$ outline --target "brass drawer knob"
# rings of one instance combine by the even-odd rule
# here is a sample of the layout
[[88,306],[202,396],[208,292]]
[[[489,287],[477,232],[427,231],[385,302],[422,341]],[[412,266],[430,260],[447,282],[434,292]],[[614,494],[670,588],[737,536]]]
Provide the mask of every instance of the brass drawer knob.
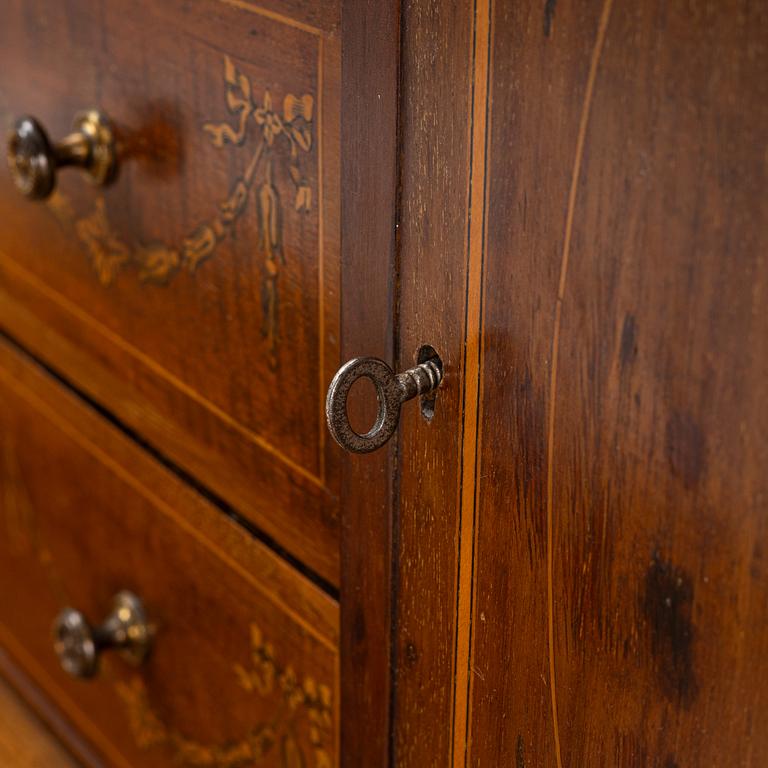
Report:
[[137,666],[145,659],[150,649],[153,632],[147,621],[142,601],[130,591],[122,591],[114,597],[111,612],[100,626],[93,627],[80,612],[68,607],[60,613],[54,624],[54,648],[63,669],[70,675],[80,678],[91,678],[97,673],[99,657],[102,651],[115,648],[130,663]]
[[33,117],[23,117],[18,120],[10,134],[7,145],[7,159],[15,185],[28,199],[41,200],[49,197],[55,188],[57,169],[69,166],[76,166],[86,171],[93,182],[99,185],[109,184],[117,174],[117,156],[114,131],[110,121],[98,111],[92,110],[77,114],[73,126],[73,132],[58,143],[53,144],[41,124]]
[[[326,402],[326,418],[329,431],[338,444],[349,452],[366,453],[376,450],[390,439],[398,425],[401,407],[403,403],[419,395],[425,395],[437,389],[443,378],[442,365],[438,358],[428,360],[398,375],[382,360],[372,357],[362,357],[350,360],[339,369],[329,386]],[[366,434],[359,434],[351,427],[347,410],[348,395],[354,383],[363,376],[372,381],[376,389],[378,404],[377,417],[371,429]]]

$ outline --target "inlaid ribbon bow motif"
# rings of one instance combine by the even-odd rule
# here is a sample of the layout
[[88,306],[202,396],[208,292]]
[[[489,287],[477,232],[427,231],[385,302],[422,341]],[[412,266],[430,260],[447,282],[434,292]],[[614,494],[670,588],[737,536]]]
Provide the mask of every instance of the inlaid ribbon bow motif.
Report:
[[312,203],[311,189],[299,166],[300,153],[309,153],[312,143],[313,96],[306,94],[299,98],[289,93],[283,101],[282,116],[274,109],[270,92],[265,90],[261,106],[254,99],[250,80],[236,68],[229,57],[225,57],[226,102],[229,112],[238,118],[235,128],[228,123],[206,123],[203,127],[216,147],[221,148],[228,144],[240,147],[244,145],[252,123],[260,127],[261,139],[243,175],[236,181],[229,197],[220,207],[220,216],[211,223],[203,224],[184,244],[186,257],[192,269],[209,256],[245,207],[256,179],[260,179],[257,197],[260,247],[264,260],[262,288],[263,333],[273,356],[276,350],[278,326],[278,294],[277,283],[280,266],[286,264],[282,244],[282,214],[280,196],[274,181],[275,147],[280,143],[289,147],[289,176],[295,188],[294,209],[309,211]]
[[245,147],[251,134],[259,137],[254,150],[242,174],[236,178],[227,197],[219,204],[216,214],[194,228],[177,248],[159,242],[128,244],[114,231],[107,215],[104,197],[99,197],[92,212],[81,219],[76,216],[69,201],[62,194],[54,194],[48,205],[65,225],[74,225],[75,232],[86,248],[101,283],[108,286],[123,269],[132,266],[138,270],[139,279],[146,282],[167,283],[182,268],[194,273],[200,265],[214,255],[222,242],[234,234],[235,225],[245,212],[253,191],[258,214],[258,252],[263,261],[261,290],[262,332],[268,346],[270,366],[277,366],[279,302],[278,281],[281,266],[286,264],[283,246],[283,210],[277,179],[281,170],[281,161],[287,165],[287,177],[295,192],[293,206],[296,212],[309,212],[313,201],[312,189],[301,167],[301,157],[312,150],[314,97],[309,93],[299,97],[289,93],[283,100],[282,110],[275,109],[270,91],[266,89],[260,102],[255,97],[250,79],[238,69],[229,56],[224,56],[225,106],[235,122],[205,122],[203,129],[216,149]]

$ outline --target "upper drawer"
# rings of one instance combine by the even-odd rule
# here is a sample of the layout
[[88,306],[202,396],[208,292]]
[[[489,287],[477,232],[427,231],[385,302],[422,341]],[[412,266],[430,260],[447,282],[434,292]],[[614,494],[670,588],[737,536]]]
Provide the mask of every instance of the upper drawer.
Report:
[[326,442],[322,411],[325,387],[337,367],[339,354],[339,9],[336,0],[249,2],[234,0],[134,2],[129,13],[121,0],[74,0],[65,4],[38,0],[7,0],[0,11],[0,113],[7,128],[20,115],[34,115],[55,141],[68,133],[77,112],[95,107],[112,119],[118,136],[119,174],[113,185],[99,189],[76,170],[61,171],[53,197],[42,203],[24,200],[3,168],[0,181],[0,323],[52,365],[220,495],[327,580],[338,583],[336,452]]
[[[0,343],[0,643],[112,766],[215,768],[294,766],[330,768],[338,762],[338,604],[192,491],[82,404]],[[68,605],[97,627],[109,612],[113,597],[125,589],[139,597],[154,631],[150,654],[139,666],[130,665],[114,649],[102,653],[97,675],[88,681],[72,678],[58,666],[51,630],[55,617]]]

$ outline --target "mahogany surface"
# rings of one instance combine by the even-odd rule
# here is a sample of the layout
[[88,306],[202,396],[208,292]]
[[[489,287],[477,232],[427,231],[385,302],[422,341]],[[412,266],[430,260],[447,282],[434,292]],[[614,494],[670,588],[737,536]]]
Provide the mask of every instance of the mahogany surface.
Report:
[[14,0],[3,5],[0,33],[0,124],[6,129],[20,114],[36,115],[56,141],[66,136],[76,112],[96,106],[114,122],[120,139],[120,173],[110,188],[96,189],[76,170],[61,171],[57,190],[46,204],[30,203],[15,190],[5,169],[0,174],[0,323],[17,338],[254,522],[260,529],[329,582],[338,586],[338,453],[328,446],[322,406],[326,386],[339,364],[339,247],[340,59],[338,2],[272,2],[262,5],[234,0],[143,2],[126,13],[123,2],[87,0],[59,4]]
[[472,99],[472,23],[465,4],[408,2],[403,5],[403,35],[400,107],[401,111],[400,283],[398,341],[400,370],[414,365],[420,346],[430,344],[441,357],[446,376],[436,396],[434,417],[429,421],[421,415],[418,401],[403,407],[399,432],[399,486],[396,545],[397,576],[395,593],[397,653],[395,725],[393,750],[397,766],[449,765],[452,751],[457,615],[458,546],[462,503],[461,485],[466,435],[462,435],[464,396],[476,367],[468,369],[466,352],[467,282],[470,258],[468,234]]
[[[342,91],[342,174],[347,182],[342,186],[341,299],[341,342],[342,360],[370,354],[392,361],[395,345],[397,278],[397,225],[398,150],[399,4],[396,0],[343,0],[342,11],[343,86]],[[392,619],[394,567],[393,539],[397,534],[397,524],[393,517],[393,501],[396,494],[396,444],[394,440],[378,451],[364,456],[343,456],[341,463],[341,623],[344,628],[341,638],[342,696],[343,727],[341,737],[342,765],[387,768],[392,764],[391,736],[396,658]],[[375,401],[352,389],[349,404],[350,418],[364,430],[374,421]],[[341,448],[332,447],[341,456]]]
[[459,4],[405,2],[402,15],[399,351],[405,366],[420,343],[434,344],[445,358],[448,371],[431,425],[404,413],[400,431],[395,634],[397,641],[394,744],[396,765],[555,766],[761,766],[768,760],[768,731],[762,724],[768,690],[768,585],[762,545],[768,519],[768,316],[764,310],[768,273],[768,154],[768,15],[763,7],[739,2],[674,4],[615,0],[533,3],[481,0]]
[[[251,660],[253,619],[304,682],[331,681],[333,718],[327,760],[350,768],[511,767],[520,768],[761,768],[768,763],[768,576],[764,543],[768,522],[768,7],[745,0],[540,0],[262,0],[140,1],[129,15],[117,0],[9,1],[0,13],[0,121],[31,111],[60,138],[79,109],[99,106],[118,122],[126,162],[116,186],[99,192],[69,170],[48,206],[25,203],[0,172],[0,332],[56,372],[56,380],[0,342],[0,472],[0,513],[14,524],[0,544],[0,671],[29,697],[52,696],[36,706],[87,763],[92,745],[117,764],[221,766],[232,754],[190,748],[235,743],[280,696],[258,700],[233,669]],[[141,679],[176,737],[140,749],[112,682],[133,679],[114,660],[108,678],[88,689],[63,678],[50,654],[47,627],[66,596],[95,617],[122,586],[133,586],[170,628]],[[323,409],[326,386],[342,360],[376,354],[399,371],[411,366],[424,343],[437,349],[446,371],[431,419],[407,402],[395,438],[377,453],[347,456],[325,435]],[[328,768],[300,717],[293,751],[279,743],[263,764]],[[36,508],[67,587],[51,590],[51,560],[18,525]],[[225,140],[222,121],[237,129],[239,96],[249,87],[256,101],[243,142]],[[226,218],[226,235],[201,262],[201,224]],[[356,427],[370,422],[374,404],[361,388],[353,391],[349,417]],[[259,151],[272,158],[269,174],[259,158],[244,205],[236,186]],[[212,639],[199,625],[199,606],[225,630]],[[226,705],[212,708],[205,693],[215,687]]]
[[768,763],[768,665],[768,578],[763,547],[768,529],[768,317],[768,200],[768,11],[759,3],[602,2],[491,3],[487,235],[484,259],[479,490],[475,537],[467,763],[476,766],[760,766]]
[[[334,765],[338,760],[338,604],[214,508],[3,342],[0,346],[0,525],[0,642],[14,660],[112,766],[165,766],[175,764],[232,768],[248,763],[267,766]],[[104,619],[115,593],[126,588],[139,596],[156,631],[151,654],[139,669],[131,667],[115,653],[105,652],[97,678],[86,681],[71,678],[61,669],[53,650],[51,628],[55,617],[65,606],[80,609],[93,624]]]

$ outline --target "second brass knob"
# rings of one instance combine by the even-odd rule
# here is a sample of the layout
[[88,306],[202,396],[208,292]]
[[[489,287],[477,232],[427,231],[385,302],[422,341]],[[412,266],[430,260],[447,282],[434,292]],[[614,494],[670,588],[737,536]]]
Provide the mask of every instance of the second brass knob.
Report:
[[81,612],[70,608],[63,610],[56,619],[54,626],[54,649],[64,670],[73,677],[90,678],[97,674],[99,658],[104,650],[115,649],[129,662],[135,665],[140,664],[149,653],[153,635],[153,627],[148,623],[142,601],[130,591],[121,591],[114,597],[111,612],[100,625],[91,625]]

